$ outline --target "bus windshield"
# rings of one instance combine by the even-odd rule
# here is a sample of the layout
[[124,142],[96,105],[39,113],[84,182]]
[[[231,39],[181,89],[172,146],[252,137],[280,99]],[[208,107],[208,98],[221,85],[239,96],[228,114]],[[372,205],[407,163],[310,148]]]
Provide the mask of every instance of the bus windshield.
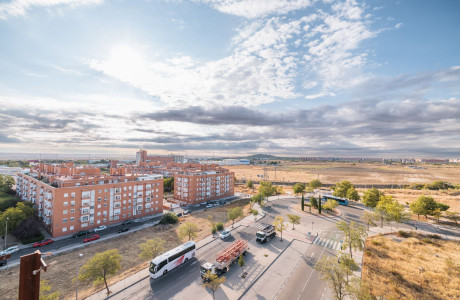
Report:
[[154,274],[156,273],[156,269],[155,271],[156,266],[152,261],[150,264],[149,271]]

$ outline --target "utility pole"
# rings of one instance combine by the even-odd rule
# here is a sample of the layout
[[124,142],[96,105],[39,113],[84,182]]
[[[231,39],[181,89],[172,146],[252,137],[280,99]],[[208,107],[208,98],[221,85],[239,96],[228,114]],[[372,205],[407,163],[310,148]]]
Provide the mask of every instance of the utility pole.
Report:
[[[40,273],[42,268],[46,272],[47,268],[56,262],[47,265],[42,258],[42,254],[38,249],[34,252],[27,255],[21,256],[20,261],[19,286],[19,293],[18,300],[39,300],[40,284]],[[43,253],[43,255],[51,255],[51,253]]]

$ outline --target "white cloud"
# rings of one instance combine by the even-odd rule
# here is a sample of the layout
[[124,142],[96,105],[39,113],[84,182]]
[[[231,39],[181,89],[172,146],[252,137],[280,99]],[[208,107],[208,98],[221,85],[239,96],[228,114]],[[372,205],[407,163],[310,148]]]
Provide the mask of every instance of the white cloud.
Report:
[[395,26],[396,29],[398,29],[402,27],[403,23],[397,23]]
[[259,0],[194,0],[194,1],[208,4],[217,10],[224,13],[243,17],[252,19],[267,16],[273,14],[279,14],[277,15],[285,14],[291,11],[302,9],[310,6],[312,1],[308,0],[263,0],[263,2]]
[[14,17],[21,16],[25,16],[26,12],[34,7],[52,7],[67,6],[74,7],[82,5],[86,5],[99,4],[105,0],[13,0],[6,3],[0,3],[0,19],[6,19],[11,16]]

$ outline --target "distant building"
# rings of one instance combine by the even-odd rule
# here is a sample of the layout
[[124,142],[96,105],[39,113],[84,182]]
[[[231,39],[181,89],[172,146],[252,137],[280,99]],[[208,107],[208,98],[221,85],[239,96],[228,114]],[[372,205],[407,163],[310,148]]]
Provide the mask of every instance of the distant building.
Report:
[[251,162],[247,159],[224,159],[223,161],[223,165],[249,165],[250,163]]
[[141,163],[154,162],[168,163],[170,162],[183,163],[184,161],[184,156],[171,155],[159,156],[160,155],[152,156],[148,156],[146,150],[140,149],[140,151],[136,152],[136,165],[141,165]]

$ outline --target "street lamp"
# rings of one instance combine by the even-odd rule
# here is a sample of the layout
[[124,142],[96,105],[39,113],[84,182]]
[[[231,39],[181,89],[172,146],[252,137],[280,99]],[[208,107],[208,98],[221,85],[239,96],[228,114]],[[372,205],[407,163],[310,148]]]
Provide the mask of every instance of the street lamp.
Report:
[[8,248],[7,247],[7,240],[8,226],[7,228],[9,218],[7,216],[6,220],[6,224],[5,237],[5,245],[4,249]]
[[[78,300],[78,278],[79,264],[79,260],[77,260],[77,264],[76,277],[76,300]],[[80,258],[84,255],[80,253],[79,256]]]

